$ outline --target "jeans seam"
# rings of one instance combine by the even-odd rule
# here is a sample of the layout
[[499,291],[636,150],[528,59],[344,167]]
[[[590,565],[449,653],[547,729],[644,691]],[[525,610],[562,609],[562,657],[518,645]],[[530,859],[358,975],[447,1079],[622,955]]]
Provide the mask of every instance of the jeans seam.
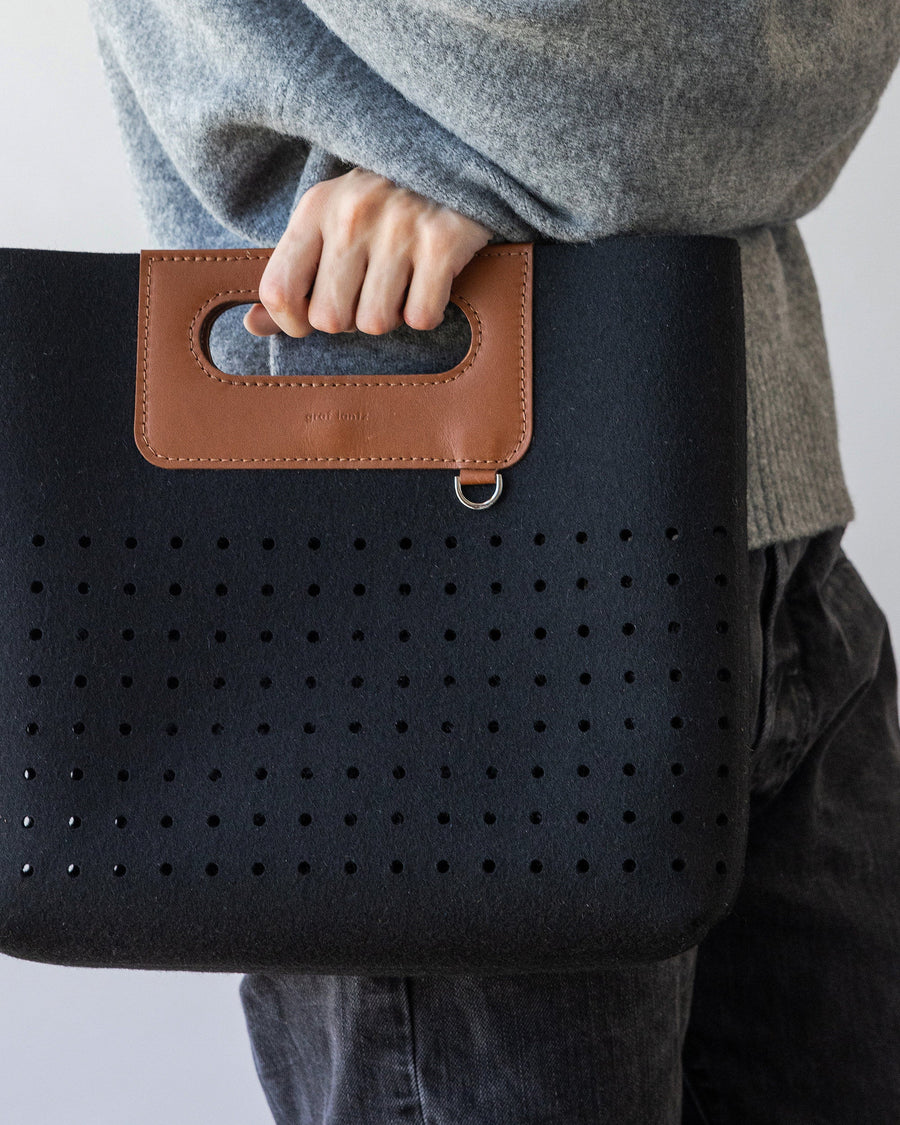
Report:
[[404,977],[404,983],[409,1033],[409,1060],[420,1117],[421,1125],[426,1125],[426,1119],[424,1107],[424,1096],[417,1058],[415,1026],[413,1011],[413,985],[412,978]]
[[684,1089],[684,1093],[690,1097],[693,1109],[697,1114],[702,1125],[710,1125],[710,1122],[704,1110],[693,1083],[686,1072],[682,1072],[682,1081]]
[[802,747],[804,757],[808,749],[814,727],[814,696],[804,669],[797,677],[798,685],[798,695],[803,697],[799,702],[801,720],[798,724],[797,746]]
[[772,633],[779,597],[779,566],[777,556],[777,543],[766,548],[766,568],[760,605],[755,608],[759,616],[761,655],[761,661],[755,729],[752,734],[752,747],[754,751],[760,747],[769,735],[773,718],[773,690],[774,642]]

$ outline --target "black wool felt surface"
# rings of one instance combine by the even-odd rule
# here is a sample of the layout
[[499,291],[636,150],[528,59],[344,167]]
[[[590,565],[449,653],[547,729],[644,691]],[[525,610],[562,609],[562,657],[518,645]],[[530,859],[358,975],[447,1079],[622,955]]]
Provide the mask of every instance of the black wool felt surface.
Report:
[[521,461],[504,472],[501,500],[485,511],[466,510],[453,495],[452,470],[164,470],[143,460],[133,439],[139,256],[23,250],[0,250],[0,684],[0,951],[25,959],[80,966],[244,972],[449,973],[562,971],[667,957],[696,943],[733,904],[745,856],[751,719],[746,530],[746,403],[738,244],[718,237],[621,236],[589,244],[534,244],[533,441]]

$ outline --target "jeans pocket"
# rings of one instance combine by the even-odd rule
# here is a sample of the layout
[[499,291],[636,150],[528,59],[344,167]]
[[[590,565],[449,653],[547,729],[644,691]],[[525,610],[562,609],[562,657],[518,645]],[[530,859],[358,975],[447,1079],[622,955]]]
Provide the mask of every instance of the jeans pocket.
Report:
[[795,621],[806,642],[804,657],[805,678],[810,690],[810,711],[807,728],[807,740],[823,748],[854,707],[858,699],[872,683],[877,674],[888,624],[884,613],[853,564],[842,550],[822,584],[807,594],[795,607]]
[[810,538],[773,544],[770,550],[767,594],[762,610],[764,683],[761,695],[762,720],[751,767],[750,793],[757,805],[776,796],[800,766],[813,744],[828,736],[876,672],[885,624],[884,615],[856,570],[839,545],[844,528],[835,528]]
[[802,760],[812,718],[812,694],[808,673],[808,654],[815,630],[810,628],[815,615],[809,608],[809,591],[817,589],[832,570],[839,555],[843,528],[836,528],[815,536],[776,542],[765,548],[765,578],[760,599],[761,661],[760,713],[751,762],[750,795],[756,804],[777,794]]

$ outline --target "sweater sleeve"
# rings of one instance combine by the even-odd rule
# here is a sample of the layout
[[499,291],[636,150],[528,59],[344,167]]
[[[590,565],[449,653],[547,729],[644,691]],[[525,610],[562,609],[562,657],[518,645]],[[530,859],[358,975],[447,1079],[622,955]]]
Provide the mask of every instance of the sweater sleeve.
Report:
[[590,214],[592,232],[679,230],[714,233],[795,219],[822,200],[873,115],[900,54],[900,3],[896,0],[764,0],[724,4],[698,0],[634,0],[627,4],[598,0],[306,0],[310,8],[377,73],[419,107],[534,193],[528,217],[546,231]]
[[486,224],[502,239],[584,240],[622,232],[722,233],[795,219],[821,201],[870,120],[900,52],[900,0],[767,0],[725,5],[692,0],[636,0],[628,5],[593,0],[275,0],[90,0],[98,31],[159,148],[195,197],[224,227],[262,242],[278,239],[302,184],[315,181],[309,161],[316,152],[374,171]]

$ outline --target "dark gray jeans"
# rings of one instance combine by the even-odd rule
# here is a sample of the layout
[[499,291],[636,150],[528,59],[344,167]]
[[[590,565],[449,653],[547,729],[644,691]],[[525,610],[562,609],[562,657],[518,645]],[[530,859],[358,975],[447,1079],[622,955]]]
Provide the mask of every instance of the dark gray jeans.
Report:
[[506,976],[407,977],[247,974],[239,989],[257,1072],[277,1125],[678,1125],[849,1125],[895,1125],[900,1119],[900,740],[895,663],[886,619],[840,545],[843,527],[750,552],[752,577],[760,609],[754,657],[760,691],[751,790],[751,819],[745,876],[735,908],[696,947],[662,962],[600,971]]

